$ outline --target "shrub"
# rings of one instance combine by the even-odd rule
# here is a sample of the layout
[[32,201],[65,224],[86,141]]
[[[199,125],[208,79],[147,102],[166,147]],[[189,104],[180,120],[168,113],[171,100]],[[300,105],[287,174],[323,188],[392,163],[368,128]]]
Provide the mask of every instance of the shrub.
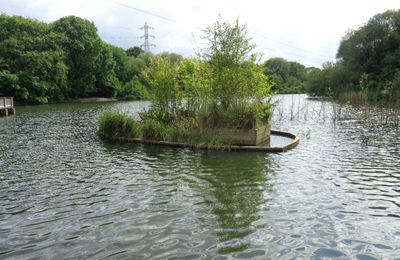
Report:
[[156,108],[152,108],[146,111],[140,112],[139,111],[139,116],[142,121],[154,120],[155,121],[160,122],[164,124],[168,124],[172,122],[172,117],[170,113],[166,111],[161,110]]
[[132,80],[124,84],[120,93],[120,96],[125,100],[143,100],[148,98],[149,96],[147,89],[144,87],[136,75]]
[[272,105],[270,102],[264,103],[252,102],[254,103],[243,103],[230,106],[224,109],[221,105],[214,103],[209,106],[201,111],[199,115],[200,121],[202,128],[232,128],[251,129],[255,128],[257,124],[268,123],[272,115]]
[[108,137],[119,137],[136,138],[140,136],[140,127],[138,123],[132,118],[127,116],[120,112],[106,112],[99,117],[99,128],[98,133],[103,136]]
[[143,121],[142,130],[142,135],[145,140],[151,140],[160,141],[167,140],[167,132],[166,128],[163,124],[158,121],[153,119],[148,119],[150,120]]

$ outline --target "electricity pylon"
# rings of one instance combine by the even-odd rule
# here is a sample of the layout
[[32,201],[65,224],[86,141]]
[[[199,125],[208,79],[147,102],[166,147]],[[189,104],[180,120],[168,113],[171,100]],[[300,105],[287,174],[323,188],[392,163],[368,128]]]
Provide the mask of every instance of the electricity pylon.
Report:
[[140,39],[144,38],[144,44],[141,45],[141,46],[145,52],[150,52],[150,47],[156,47],[156,45],[149,42],[149,39],[150,37],[154,39],[156,37],[153,35],[149,34],[149,29],[154,29],[154,27],[148,26],[147,23],[146,21],[144,26],[139,29],[144,30],[144,35],[140,37],[142,38]]

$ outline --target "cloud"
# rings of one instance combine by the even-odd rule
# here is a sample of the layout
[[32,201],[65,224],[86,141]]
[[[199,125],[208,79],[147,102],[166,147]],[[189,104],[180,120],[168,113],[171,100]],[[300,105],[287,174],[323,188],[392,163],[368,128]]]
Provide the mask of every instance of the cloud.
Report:
[[275,1],[243,0],[193,0],[189,1],[173,0],[37,0],[0,0],[1,11],[10,15],[22,15],[47,22],[51,22],[67,15],[75,15],[93,21],[98,28],[99,34],[106,42],[125,48],[142,44],[140,37],[143,33],[140,29],[146,20],[155,29],[150,32],[157,37],[152,41],[158,46],[151,51],[156,52],[168,51],[180,53],[184,55],[193,55],[197,44],[201,42],[201,30],[215,21],[220,13],[224,19],[234,21],[238,16],[242,23],[246,23],[251,37],[257,46],[256,51],[264,54],[264,59],[277,56],[302,63],[308,66],[321,66],[324,61],[333,61],[341,39],[349,28],[355,29],[374,15],[390,9],[399,9],[398,0],[339,0],[331,1],[309,0],[300,1],[286,0]]

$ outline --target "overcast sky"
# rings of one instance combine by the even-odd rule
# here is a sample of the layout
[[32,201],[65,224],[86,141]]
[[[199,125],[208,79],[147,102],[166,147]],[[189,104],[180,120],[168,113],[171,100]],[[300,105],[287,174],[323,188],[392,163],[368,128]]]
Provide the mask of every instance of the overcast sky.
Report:
[[336,52],[341,39],[349,29],[356,29],[374,15],[390,9],[395,10],[400,9],[400,0],[273,0],[173,0],[0,0],[0,12],[10,15],[21,15],[47,22],[51,22],[68,15],[75,15],[93,21],[97,27],[100,36],[104,41],[123,48],[142,45],[144,40],[139,37],[144,33],[140,29],[146,22],[155,29],[150,32],[156,37],[150,41],[158,46],[151,49],[153,53],[165,51],[178,53],[187,56],[193,55],[201,44],[202,29],[216,21],[219,13],[226,20],[233,21],[239,17],[240,22],[247,25],[250,36],[257,47],[256,52],[262,54],[264,60],[273,57],[282,57],[291,61],[296,61],[308,66],[320,67],[325,61],[334,61]]

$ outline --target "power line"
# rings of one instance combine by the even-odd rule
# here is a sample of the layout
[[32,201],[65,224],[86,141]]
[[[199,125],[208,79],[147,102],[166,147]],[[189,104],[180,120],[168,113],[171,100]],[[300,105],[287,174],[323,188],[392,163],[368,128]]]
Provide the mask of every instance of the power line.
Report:
[[102,38],[109,39],[137,39],[141,37],[136,36],[102,36]]
[[112,0],[108,0],[108,1],[130,9],[136,10],[136,11],[144,13],[161,19],[176,23],[179,23],[176,20],[166,17],[150,12],[145,10],[134,7],[129,5]]
[[285,42],[271,38],[257,32],[248,30],[258,36],[271,41],[275,42],[279,44],[284,45],[290,48],[295,49],[300,51],[309,53],[313,55],[314,56],[318,56],[322,58],[330,58],[328,55],[307,50],[297,47]]
[[[278,44],[286,46],[292,49],[300,51],[304,54],[304,53],[308,53],[313,56],[315,57],[319,57],[324,59],[328,59],[332,58],[329,55],[325,54],[319,53],[298,47],[286,42],[269,37],[264,35],[264,34],[251,30],[248,31],[252,33],[254,33],[253,34],[268,40],[278,43]],[[180,21],[156,14],[156,13],[151,12],[141,9],[122,3],[118,2],[114,0],[108,0],[108,1],[124,7],[138,11],[164,20],[175,23],[182,24],[182,22]],[[146,43],[146,33],[145,35],[140,38],[145,38],[145,42],[142,46],[146,47],[147,46],[150,48],[151,44],[147,45]],[[266,49],[271,50],[271,49],[263,47]],[[300,55],[295,55],[300,57]],[[192,38],[194,38],[193,36],[192,34]],[[197,45],[196,43],[195,41],[195,45]],[[288,32],[287,35],[289,35]]]

